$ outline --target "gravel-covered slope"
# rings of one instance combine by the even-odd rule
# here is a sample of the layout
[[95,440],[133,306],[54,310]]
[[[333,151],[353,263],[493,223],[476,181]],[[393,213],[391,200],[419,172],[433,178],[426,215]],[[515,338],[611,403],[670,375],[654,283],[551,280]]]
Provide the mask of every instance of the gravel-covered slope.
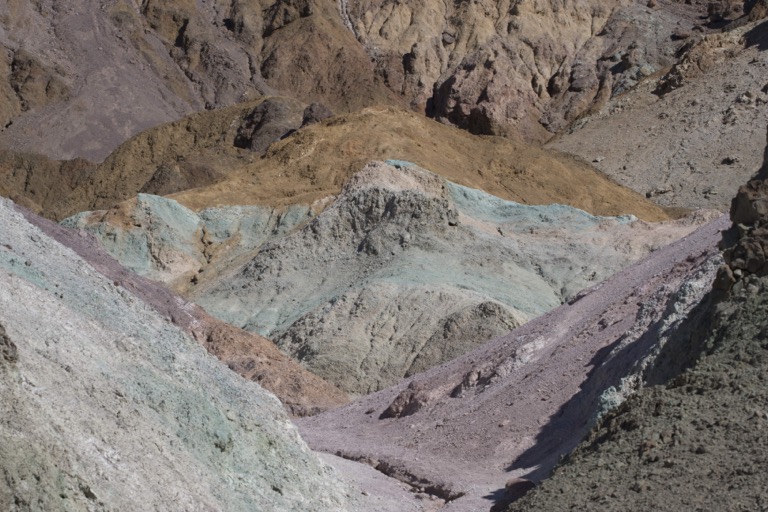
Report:
[[768,506],[764,476],[768,468],[768,386],[765,381],[768,368],[768,268],[765,253],[768,242],[768,158],[757,177],[740,188],[731,208],[732,229],[723,237],[725,264],[720,268],[711,293],[702,303],[692,322],[682,324],[675,335],[676,342],[668,344],[659,362],[686,360],[696,365],[684,372],[670,372],[664,364],[659,365],[661,371],[651,370],[661,385],[645,389],[606,416],[587,438],[539,489],[510,507],[510,511],[537,510],[765,510]]
[[750,23],[730,31],[691,38],[680,56],[677,64],[666,73],[651,77],[627,93],[616,97],[577,121],[571,129],[549,142],[548,147],[574,154],[594,163],[596,167],[616,181],[647,196],[661,205],[692,208],[715,208],[726,211],[739,186],[747,180],[762,161],[765,121],[768,114],[768,52],[768,20]]
[[309,451],[288,419],[278,400],[255,384],[248,383],[206,353],[200,345],[142,301],[25,220],[5,199],[0,206],[0,380],[0,507],[5,510],[327,510],[357,509],[337,475]]

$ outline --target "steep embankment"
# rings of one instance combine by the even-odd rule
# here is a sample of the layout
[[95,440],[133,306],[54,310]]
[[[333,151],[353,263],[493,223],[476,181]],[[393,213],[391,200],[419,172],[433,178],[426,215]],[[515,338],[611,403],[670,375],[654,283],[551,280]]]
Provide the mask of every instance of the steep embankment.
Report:
[[607,102],[604,106],[579,120],[571,130],[550,142],[549,147],[581,156],[618,182],[666,206],[715,208],[725,211],[739,186],[744,183],[761,163],[765,120],[768,115],[768,58],[765,51],[768,46],[768,21],[754,21],[729,31],[692,38],[671,70],[666,74],[647,80],[640,86]]
[[246,382],[208,354],[190,337],[159,315],[156,310],[31,224],[3,198],[0,203],[0,351],[0,506],[5,510],[165,509],[290,510],[360,510],[334,471],[319,461],[299,438],[277,399],[256,385]]
[[687,314],[705,295],[721,260],[715,246],[726,221],[724,217],[655,253],[551,312],[463,356],[337,410],[298,422],[303,435],[314,448],[366,463],[451,501],[445,511],[487,510],[495,502],[505,499],[504,483],[511,477],[524,477],[535,482],[546,476],[562,454],[569,452],[589,429],[599,408],[619,402],[622,394],[641,384],[649,364],[675,333],[675,326],[687,320]]
[[[279,397],[288,411],[295,415],[310,414],[338,406],[348,401],[347,395],[334,386],[307,371],[294,361],[279,351],[272,342],[256,334],[247,332],[213,318],[195,304],[190,303],[171,292],[161,284],[144,278],[128,270],[107,254],[96,239],[83,232],[72,231],[21,208],[22,213],[28,221],[62,244],[71,249],[107,278],[155,309],[160,315],[179,327],[194,338],[233,370],[249,380],[253,380]],[[122,250],[119,256],[130,263],[133,252]],[[162,253],[166,258],[177,253],[167,250]],[[212,230],[212,237],[217,232]]]
[[684,357],[696,366],[682,374],[668,373],[660,386],[646,389],[609,414],[589,436],[540,488],[508,510],[656,510],[667,511],[701,509],[728,510],[759,510],[765,508],[768,500],[763,478],[768,468],[768,416],[765,409],[768,398],[765,376],[768,368],[768,315],[768,267],[765,255],[768,248],[768,167],[764,167],[759,176],[740,189],[731,209],[732,229],[724,238],[726,266],[721,267],[711,297],[703,303],[695,323],[677,334],[678,344],[669,344],[666,360]]

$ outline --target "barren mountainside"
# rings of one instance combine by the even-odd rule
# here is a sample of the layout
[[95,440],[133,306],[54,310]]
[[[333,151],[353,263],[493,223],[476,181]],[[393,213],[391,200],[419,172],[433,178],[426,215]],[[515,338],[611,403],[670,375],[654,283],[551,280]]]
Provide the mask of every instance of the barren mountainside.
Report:
[[768,269],[765,262],[768,167],[764,166],[759,176],[740,188],[731,208],[732,227],[723,239],[727,264],[720,268],[712,291],[703,301],[690,326],[681,333],[681,346],[664,356],[667,361],[686,358],[696,363],[694,367],[680,374],[669,374],[656,382],[660,385],[642,391],[605,417],[583,442],[539,489],[507,510],[571,510],[578,507],[596,510],[672,510],[704,508],[738,510],[758,510],[766,507],[767,496],[762,481],[766,463],[766,398],[765,371],[768,330],[766,323],[766,276]]
[[308,368],[347,391],[359,394],[374,391],[448,360],[551,309],[636,260],[695,229],[709,217],[705,215],[654,225],[631,217],[596,217],[577,209],[559,205],[527,206],[507,201],[447,181],[406,161],[372,162],[347,182],[341,193],[318,213],[299,206],[277,210],[254,207],[211,208],[196,214],[172,200],[143,195],[115,210],[80,214],[62,223],[93,232],[115,258],[142,275],[166,281],[225,322],[268,337]]
[[586,510],[768,510],[765,364],[768,262],[768,0],[5,0],[0,8],[0,510],[71,510],[471,512]]

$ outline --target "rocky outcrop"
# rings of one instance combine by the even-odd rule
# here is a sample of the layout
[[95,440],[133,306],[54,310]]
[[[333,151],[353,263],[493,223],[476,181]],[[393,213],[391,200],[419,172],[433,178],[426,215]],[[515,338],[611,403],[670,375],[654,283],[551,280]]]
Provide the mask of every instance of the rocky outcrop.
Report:
[[[62,162],[15,152],[0,152],[0,192],[57,221],[85,210],[108,209],[141,193],[160,195],[173,194],[184,205],[198,211],[214,205],[265,205],[277,207],[312,203],[338,193],[343,183],[372,159],[403,158],[428,168],[437,169],[447,178],[464,185],[482,189],[500,197],[527,204],[565,203],[597,215],[633,214],[648,222],[670,218],[662,209],[641,196],[606,179],[586,163],[556,151],[548,151],[498,138],[478,137],[399,109],[378,108],[328,119],[329,112],[285,98],[267,98],[216,111],[195,114],[181,120],[148,130],[126,142],[98,166],[81,160]],[[294,133],[279,121],[258,128],[247,120],[257,117],[265,102],[304,126]],[[235,145],[240,133],[248,135],[241,145],[270,146],[263,156]],[[315,123],[309,122],[320,117],[326,120]]]
[[316,457],[299,438],[277,399],[255,384],[246,382],[205,352],[196,341],[165,319],[139,297],[25,220],[6,200],[1,200],[0,217],[3,227],[0,237],[0,347],[0,503],[4,510],[118,509],[123,510],[165,509],[290,510],[354,510],[359,508],[335,472]]
[[341,4],[342,15],[347,17],[348,25],[377,63],[377,72],[391,89],[402,94],[413,107],[439,119],[477,133],[520,137],[528,141],[544,141],[611,97],[627,91],[646,78],[674,63],[676,53],[685,42],[681,34],[697,29],[707,31],[699,22],[707,7],[695,3],[663,2],[653,6],[635,2],[591,2],[527,1],[463,3],[440,5],[425,0],[398,4],[373,1]]
[[264,153],[271,143],[284,137],[302,126],[304,119],[304,110],[300,113],[292,109],[288,102],[272,99],[267,99],[254,108],[247,116],[239,127],[234,142],[235,147],[245,148],[260,154]]
[[764,424],[768,419],[764,410],[755,404],[765,403],[767,392],[763,381],[766,368],[768,285],[762,257],[763,228],[768,212],[764,207],[766,172],[765,165],[758,176],[740,189],[732,204],[731,215],[733,227],[723,240],[727,265],[720,268],[713,295],[701,303],[693,325],[682,325],[675,337],[677,343],[668,344],[669,359],[682,356],[694,365],[686,371],[670,372],[660,385],[643,390],[608,415],[540,488],[511,506],[508,510],[570,510],[574,508],[588,508],[592,510],[675,510],[703,506],[725,510],[734,508],[753,509],[762,507],[767,498],[760,476],[766,471]]
[[0,354],[3,364],[10,364],[15,363],[18,359],[18,350],[16,346],[7,334],[4,327],[0,324]]
[[[321,102],[337,112],[348,112],[374,105],[406,106],[479,134],[502,135],[539,143],[566,128],[570,123],[675,62],[675,56],[692,33],[713,30],[699,23],[706,15],[706,5],[665,0],[651,7],[637,2],[582,0],[571,3],[554,0],[438,4],[425,0],[396,4],[380,1],[358,2],[311,0],[216,1],[199,3],[188,0],[152,0],[136,4],[125,0],[64,2],[60,0],[36,0],[32,2],[10,2],[3,6],[0,69],[8,79],[0,82],[0,97],[7,99],[0,115],[0,147],[25,151],[39,151],[56,159],[82,157],[100,162],[123,141],[151,127],[203,109],[222,108],[267,95],[285,95],[306,103]],[[713,7],[712,17],[735,16],[735,11]],[[38,130],[44,120],[47,131]]]
[[601,107],[580,118],[568,131],[549,143],[548,147],[571,153],[593,162],[596,167],[620,183],[665,206],[694,208],[701,207],[728,210],[731,199],[761,163],[765,120],[768,110],[768,96],[764,87],[768,79],[768,67],[764,66],[764,50],[768,44],[765,21],[752,21],[725,32],[688,38],[675,64],[664,74],[647,79],[644,85],[609,100]]
[[[721,270],[717,285],[727,291],[731,285],[740,280],[747,275],[754,275],[761,278],[768,274],[768,157],[764,163],[763,167],[756,177],[740,188],[732,202],[730,215],[734,225],[730,233],[725,237],[724,242],[727,246],[724,251],[724,257],[726,264]],[[735,243],[728,243],[735,239]],[[722,286],[725,282],[728,286]]]

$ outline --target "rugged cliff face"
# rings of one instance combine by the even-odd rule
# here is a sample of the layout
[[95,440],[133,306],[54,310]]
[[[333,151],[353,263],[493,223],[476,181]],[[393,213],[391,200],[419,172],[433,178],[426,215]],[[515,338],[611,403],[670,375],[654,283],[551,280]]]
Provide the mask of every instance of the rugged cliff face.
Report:
[[[768,105],[763,88],[767,69],[760,58],[765,27],[758,1],[745,16],[738,1],[708,9],[703,3],[656,0],[647,3],[545,0],[441,4],[423,0],[400,3],[317,0],[281,0],[277,2],[107,1],[13,0],[0,7],[0,98],[0,148],[23,153],[43,153],[54,160],[86,157],[102,165],[45,163],[62,177],[55,184],[67,198],[48,198],[40,176],[29,165],[43,165],[39,157],[24,154],[2,159],[5,168],[11,159],[13,178],[0,180],[0,191],[61,218],[88,209],[105,208],[141,192],[164,194],[213,184],[249,164],[249,157],[211,146],[214,130],[237,147],[262,153],[268,145],[302,124],[300,109],[314,103],[341,115],[374,105],[405,107],[477,134],[492,134],[529,142],[543,142],[558,133],[550,146],[576,154],[631,188],[668,207],[723,207],[757,162],[755,131]],[[404,158],[431,168],[445,168],[408,155],[356,151],[362,141],[345,149],[344,162],[356,171],[370,159]],[[237,127],[218,125],[227,115],[202,116],[213,125],[208,130],[183,117],[196,112],[224,108]],[[365,138],[383,139],[409,122],[402,118],[395,124],[383,123]],[[132,142],[139,155],[114,150],[130,138],[155,126],[176,121]],[[296,155],[281,154],[312,179],[323,173]],[[479,159],[483,168],[502,168],[507,155]],[[284,97],[265,111],[253,101],[277,95]],[[235,121],[237,104],[252,109]],[[208,145],[207,158],[189,147]],[[223,188],[243,190],[243,182]],[[431,133],[427,139],[445,139],[444,135]]]
[[[198,110],[224,107],[266,95],[282,94],[307,103],[322,102],[335,111],[348,112],[375,104],[404,105],[476,133],[503,135],[535,142],[544,141],[584,113],[675,62],[675,54],[693,33],[712,30],[700,23],[707,10],[705,5],[665,0],[651,6],[616,0],[610,2],[545,0],[466,3],[304,0],[196,2],[189,0],[131,2],[126,0],[64,2],[60,0],[13,1],[0,8],[3,55],[0,59],[0,95],[6,99],[0,115],[0,145],[26,151],[41,151],[54,158],[84,157],[100,161],[121,142],[146,128]],[[739,9],[723,9],[721,16],[737,17]]]
[[672,64],[675,52],[682,46],[684,37],[671,37],[676,33],[690,33],[701,12],[701,6],[663,1],[650,8],[635,2],[552,1],[529,1],[436,3],[427,1],[402,3],[344,1],[340,6],[349,26],[377,62],[377,71],[391,88],[400,92],[417,109],[476,133],[509,135],[531,141],[543,141],[597,104],[636,85],[641,80]]
[[768,192],[766,180],[768,168],[765,164],[756,177],[740,188],[731,208],[732,227],[723,240],[726,264],[719,269],[712,293],[702,302],[693,318],[676,336],[678,342],[667,346],[667,353],[659,362],[682,361],[694,366],[683,372],[669,372],[662,363],[658,386],[647,388],[610,413],[540,488],[511,506],[509,510],[570,510],[574,508],[588,508],[592,510],[674,510],[699,508],[755,510],[765,507],[768,498],[761,478],[766,470],[766,428],[768,417],[763,406],[768,398],[765,382],[768,340],[768,283],[765,257]]

